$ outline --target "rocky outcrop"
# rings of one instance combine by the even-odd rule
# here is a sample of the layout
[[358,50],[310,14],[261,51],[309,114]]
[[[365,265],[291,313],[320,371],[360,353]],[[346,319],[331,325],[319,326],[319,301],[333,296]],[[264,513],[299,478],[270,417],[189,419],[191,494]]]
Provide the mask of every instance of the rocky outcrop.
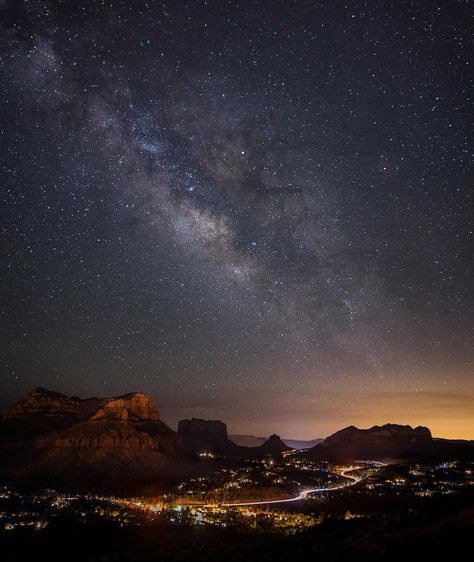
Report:
[[219,420],[206,420],[193,418],[191,419],[181,420],[178,425],[178,433],[186,450],[190,452],[197,453],[211,452],[224,455],[229,454],[230,450],[236,447],[228,438],[227,427],[225,423]]
[[262,454],[269,455],[279,455],[292,449],[286,445],[277,434],[273,434],[258,448]]

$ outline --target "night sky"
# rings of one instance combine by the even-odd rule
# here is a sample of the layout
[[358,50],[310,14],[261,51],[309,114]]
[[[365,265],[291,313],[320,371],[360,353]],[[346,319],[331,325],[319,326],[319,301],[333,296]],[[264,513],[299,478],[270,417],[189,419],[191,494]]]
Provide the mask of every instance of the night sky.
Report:
[[1,79],[0,249],[1,253],[0,409],[38,385],[83,397],[140,390],[152,394],[163,417],[173,428],[182,417],[221,418],[232,432],[300,438],[322,437],[344,426],[391,422],[429,425],[437,436],[474,438],[472,182],[470,130],[470,8],[465,1],[312,1],[296,0],[131,2],[0,1]]

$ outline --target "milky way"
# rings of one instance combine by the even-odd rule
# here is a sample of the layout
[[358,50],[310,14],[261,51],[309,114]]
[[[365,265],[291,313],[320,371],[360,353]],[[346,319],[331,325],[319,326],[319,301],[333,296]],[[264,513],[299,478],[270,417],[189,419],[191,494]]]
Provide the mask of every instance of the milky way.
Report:
[[472,265],[470,95],[468,3],[461,2],[318,2],[285,0],[268,2],[4,2],[0,5],[2,121],[1,216],[1,403],[3,407],[37,384],[80,396],[115,394],[135,390],[150,392],[172,426],[181,416],[221,417],[233,430],[267,434],[274,430],[291,437],[317,437],[344,424],[393,421],[431,423],[436,433],[460,436],[467,423],[473,426]]

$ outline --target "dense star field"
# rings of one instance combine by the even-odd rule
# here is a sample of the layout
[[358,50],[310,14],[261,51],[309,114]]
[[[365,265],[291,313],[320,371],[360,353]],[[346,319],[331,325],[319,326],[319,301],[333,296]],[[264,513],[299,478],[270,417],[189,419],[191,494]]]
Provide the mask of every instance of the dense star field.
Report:
[[428,425],[437,436],[474,438],[472,318],[472,185],[470,137],[469,5],[462,1],[424,2],[265,1],[73,2],[1,2],[1,210],[0,405],[2,409],[37,384],[82,397],[142,390],[153,395],[167,423],[189,416],[224,419],[232,432],[307,438],[323,436],[345,425],[395,422]]

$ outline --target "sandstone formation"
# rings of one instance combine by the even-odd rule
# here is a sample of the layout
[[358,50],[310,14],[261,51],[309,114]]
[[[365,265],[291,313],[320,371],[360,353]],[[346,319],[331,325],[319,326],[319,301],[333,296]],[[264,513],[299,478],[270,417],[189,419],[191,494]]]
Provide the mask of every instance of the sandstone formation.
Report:
[[158,411],[155,407],[150,397],[143,393],[137,392],[125,395],[115,398],[106,399],[105,404],[90,418],[95,420],[104,419],[112,419],[124,421],[131,420],[146,420],[157,421],[161,419]]
[[140,392],[131,393],[117,397],[81,399],[76,397],[70,397],[41,388],[36,388],[9,409],[2,425],[0,445],[6,447],[20,446],[28,441],[30,447],[43,448],[96,449],[101,448],[151,450],[166,454],[173,454],[179,451],[179,440],[175,432],[160,420],[160,416],[150,396]]

